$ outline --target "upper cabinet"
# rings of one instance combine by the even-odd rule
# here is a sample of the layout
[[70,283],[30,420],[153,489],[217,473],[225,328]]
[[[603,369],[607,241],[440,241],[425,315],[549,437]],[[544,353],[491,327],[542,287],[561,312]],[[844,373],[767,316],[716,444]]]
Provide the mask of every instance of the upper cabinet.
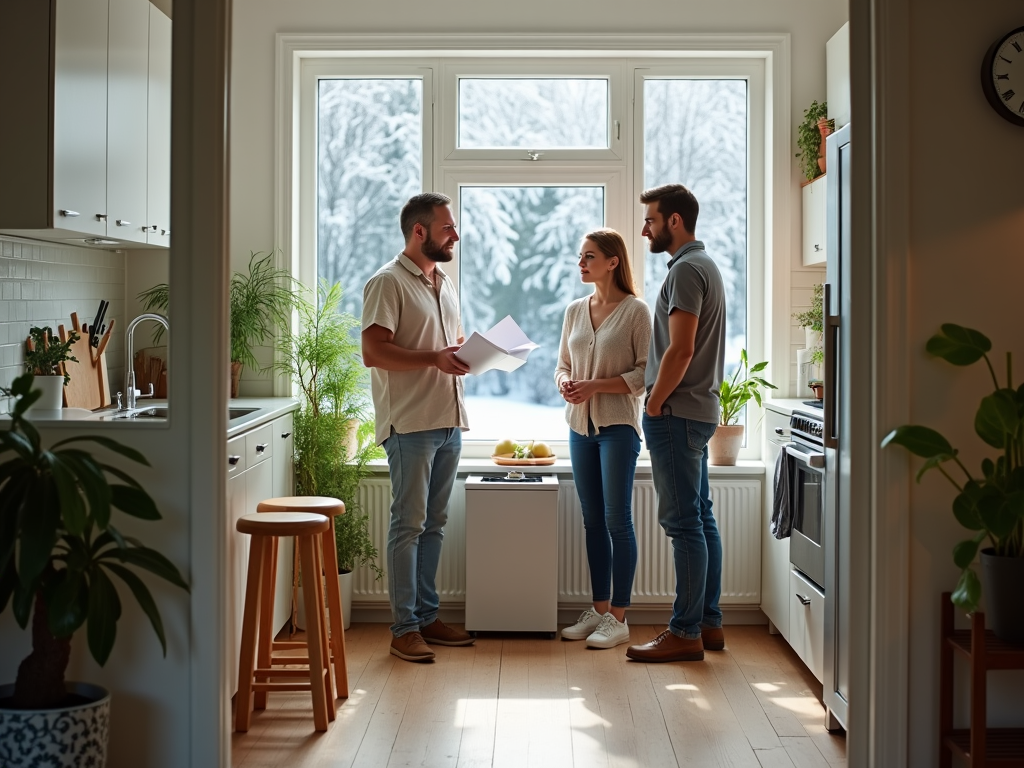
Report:
[[802,187],[802,266],[808,266],[826,263],[826,175],[823,174]]
[[101,240],[132,247],[167,246],[169,240],[170,20],[146,0],[54,0],[40,3],[22,0],[0,4],[0,101],[7,109],[8,118],[0,122],[0,232],[50,240]]

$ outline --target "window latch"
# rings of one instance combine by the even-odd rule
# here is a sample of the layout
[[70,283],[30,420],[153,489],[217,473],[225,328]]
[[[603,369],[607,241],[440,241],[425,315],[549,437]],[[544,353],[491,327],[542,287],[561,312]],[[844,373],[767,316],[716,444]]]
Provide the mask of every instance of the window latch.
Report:
[[544,153],[542,151],[528,150],[526,152],[529,160],[534,161],[538,161]]

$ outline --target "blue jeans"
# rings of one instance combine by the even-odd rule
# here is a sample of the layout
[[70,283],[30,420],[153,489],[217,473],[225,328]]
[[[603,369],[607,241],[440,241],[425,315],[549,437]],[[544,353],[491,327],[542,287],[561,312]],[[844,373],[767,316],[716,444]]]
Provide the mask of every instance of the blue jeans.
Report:
[[569,447],[575,487],[581,503],[585,528],[587,553],[594,603],[611,600],[611,606],[629,607],[637,557],[637,547],[632,518],[632,497],[635,469],[641,441],[631,425],[613,425],[604,427],[597,433],[591,425],[589,436],[584,436],[570,430]]
[[659,507],[659,522],[672,542],[676,575],[676,594],[669,629],[678,637],[699,638],[701,625],[720,628],[723,619],[719,604],[721,592],[722,544],[713,513],[709,485],[707,444],[717,425],[668,415],[652,417],[644,413],[643,429],[652,464],[652,474]]
[[462,437],[459,428],[442,428],[401,434],[393,432],[383,443],[388,458],[393,497],[387,547],[387,563],[390,601],[395,623],[390,627],[393,635],[398,637],[430,624],[436,619],[439,603],[435,582],[442,549],[443,530],[461,453]]

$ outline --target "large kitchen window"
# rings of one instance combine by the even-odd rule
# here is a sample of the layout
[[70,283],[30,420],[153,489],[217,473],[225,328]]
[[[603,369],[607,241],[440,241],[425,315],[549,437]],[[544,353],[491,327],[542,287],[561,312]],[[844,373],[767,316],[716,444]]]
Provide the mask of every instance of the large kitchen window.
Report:
[[749,328],[748,319],[759,304],[764,257],[763,206],[763,60],[755,59],[702,58],[639,60],[622,57],[468,58],[304,58],[300,71],[298,184],[300,275],[307,284],[317,279],[343,283],[345,310],[359,317],[365,280],[404,247],[397,217],[409,196],[428,189],[450,195],[461,238],[453,262],[444,267],[457,283],[466,335],[511,315],[539,346],[524,367],[512,373],[491,372],[465,380],[471,431],[464,436],[466,455],[485,455],[501,437],[565,442],[564,405],[552,381],[566,304],[591,290],[580,282],[577,264],[580,240],[587,231],[606,225],[620,230],[629,244],[638,293],[652,304],[665,273],[666,254],[650,255],[640,234],[643,208],[636,199],[644,188],[678,180],[693,189],[702,207],[696,231],[720,266],[729,292],[727,370],[734,366],[743,347],[757,359],[764,342],[760,328]]

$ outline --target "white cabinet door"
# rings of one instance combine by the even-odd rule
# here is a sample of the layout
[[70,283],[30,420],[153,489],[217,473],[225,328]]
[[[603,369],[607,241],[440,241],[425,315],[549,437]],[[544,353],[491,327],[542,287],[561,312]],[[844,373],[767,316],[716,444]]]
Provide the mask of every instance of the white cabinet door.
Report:
[[[230,622],[230,627],[225,641],[228,645],[226,651],[227,667],[224,672],[225,688],[229,698],[237,689],[237,679],[248,550],[248,536],[238,533],[235,527],[237,520],[246,513],[246,477],[244,459],[244,438],[235,438],[228,441],[228,471],[225,530],[228,547],[228,589],[225,606]],[[236,463],[231,463],[231,457],[237,457]]]
[[55,229],[96,236],[106,235],[107,107],[107,58],[108,12],[107,0],[57,0],[54,47],[53,159],[53,225]]
[[[790,632],[790,538],[776,539],[771,532],[771,521],[774,502],[774,475],[776,462],[781,449],[778,441],[785,440],[789,427],[789,418],[772,410],[766,410],[765,420],[767,436],[766,449],[766,491],[762,514],[762,569],[761,608],[777,631],[788,639]],[[778,435],[775,429],[783,429],[783,435]]]
[[819,681],[823,681],[824,596],[817,587],[793,569],[790,575],[791,594],[790,631],[789,643],[808,668]]
[[805,185],[802,189],[803,233],[802,262],[804,266],[808,266],[825,263],[826,259],[826,176],[822,175],[813,181]]
[[147,144],[149,3],[145,0],[109,0],[107,160],[107,236],[121,240],[145,243],[146,239],[148,148]]
[[[273,497],[294,496],[293,417],[290,413],[272,422],[273,458]],[[280,541],[279,545],[277,575],[275,590],[274,627],[276,631],[280,630],[291,616],[294,539],[288,538]]]
[[149,7],[148,127],[147,198],[146,235],[148,244],[168,247],[170,243],[170,132],[171,110],[171,47],[172,21],[153,5],[147,3]]

